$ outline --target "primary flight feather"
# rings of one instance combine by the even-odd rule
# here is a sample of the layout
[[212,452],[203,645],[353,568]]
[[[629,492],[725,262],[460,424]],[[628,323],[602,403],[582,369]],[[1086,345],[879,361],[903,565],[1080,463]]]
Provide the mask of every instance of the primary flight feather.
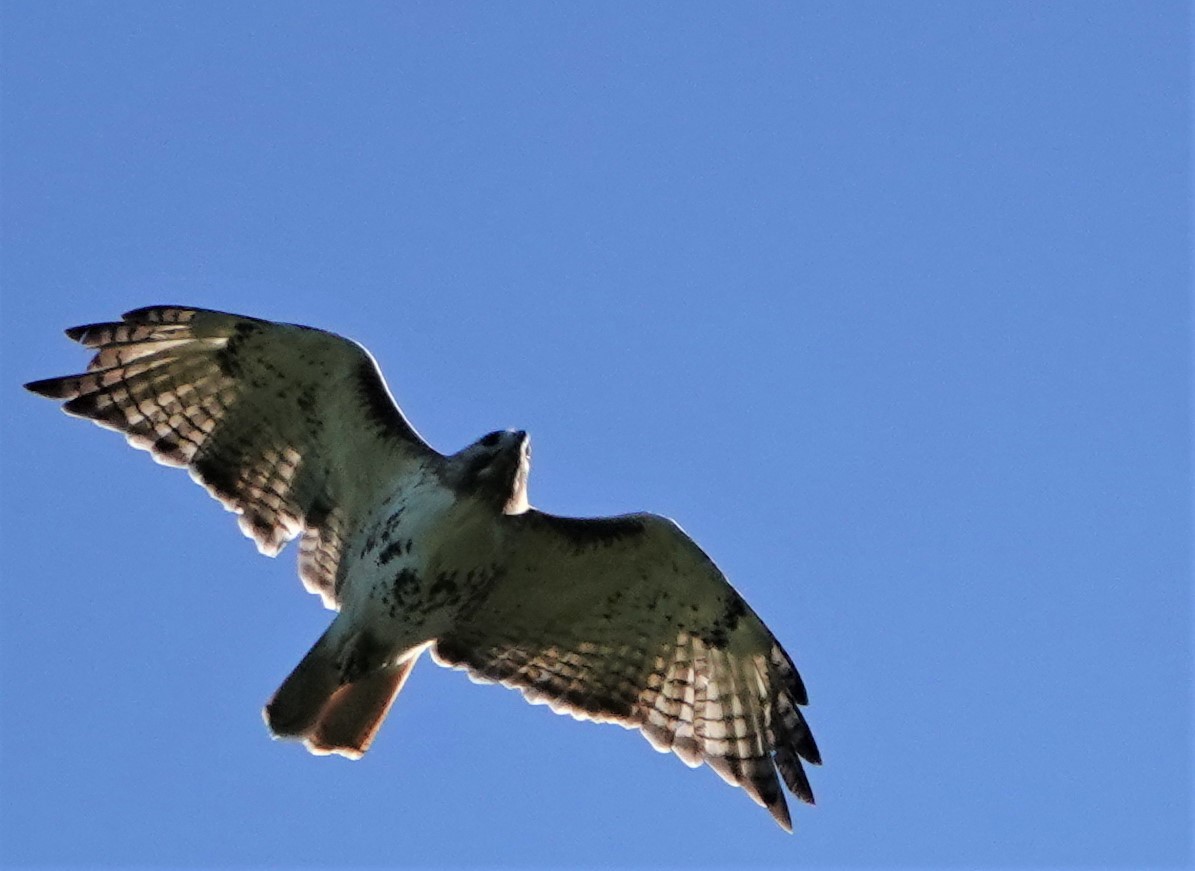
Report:
[[805,688],[787,653],[704,552],[672,520],[646,513],[594,519],[565,518],[537,511],[528,504],[529,439],[523,431],[492,432],[455,454],[443,456],[423,441],[394,402],[370,354],[347,339],[317,329],[198,309],[157,305],[128,312],[121,321],[71,328],[67,336],[96,351],[85,373],[28,383],[30,391],[64,401],[64,410],[120,432],[165,465],[181,466],[238,517],[241,527],[267,556],[299,537],[299,575],[338,616],[265,706],[264,717],[274,736],[302,740],[311,751],[358,758],[366,751],[411,669],[425,650],[440,664],[465,669],[474,680],[499,682],[560,713],[639,729],[657,750],[674,752],[691,767],[705,763],[768,809],[783,828],[792,831],[783,787],[810,804],[814,799],[801,762],[820,763],[819,753],[799,706],[807,703]]

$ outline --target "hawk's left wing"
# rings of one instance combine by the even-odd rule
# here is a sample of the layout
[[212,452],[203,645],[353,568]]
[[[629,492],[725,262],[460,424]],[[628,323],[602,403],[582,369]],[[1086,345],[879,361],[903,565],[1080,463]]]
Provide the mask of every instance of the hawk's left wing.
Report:
[[674,522],[650,513],[589,520],[562,518],[532,510],[504,519],[512,548],[500,579],[450,633],[437,640],[432,652],[439,663],[467,669],[473,678],[519,688],[531,702],[549,704],[556,712],[640,729],[657,750],[674,752],[691,767],[706,762],[731,784],[743,787],[754,800],[768,808],[781,826],[791,831],[791,821],[779,779],[801,800],[814,802],[800,759],[819,764],[819,753],[799,707],[807,702],[805,689],[787,653],[701,549]]

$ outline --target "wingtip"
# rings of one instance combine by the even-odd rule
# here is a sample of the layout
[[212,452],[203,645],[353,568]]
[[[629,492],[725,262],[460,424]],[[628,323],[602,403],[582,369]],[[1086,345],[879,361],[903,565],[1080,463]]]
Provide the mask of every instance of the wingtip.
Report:
[[54,399],[71,398],[66,389],[65,379],[59,378],[50,378],[31,381],[24,384],[24,389],[43,397]]
[[95,347],[100,344],[111,339],[111,331],[122,325],[118,323],[100,322],[69,327],[64,330],[64,334],[71,340],[88,347]]
[[793,826],[787,804],[783,799],[777,804],[768,808],[777,824],[788,834],[793,834]]

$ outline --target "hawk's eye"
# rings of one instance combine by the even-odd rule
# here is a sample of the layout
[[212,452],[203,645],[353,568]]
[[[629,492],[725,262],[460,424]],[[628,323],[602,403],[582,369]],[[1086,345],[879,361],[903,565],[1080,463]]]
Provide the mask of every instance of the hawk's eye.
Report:
[[485,447],[492,447],[497,444],[502,433],[495,431],[485,436],[480,440],[480,444]]

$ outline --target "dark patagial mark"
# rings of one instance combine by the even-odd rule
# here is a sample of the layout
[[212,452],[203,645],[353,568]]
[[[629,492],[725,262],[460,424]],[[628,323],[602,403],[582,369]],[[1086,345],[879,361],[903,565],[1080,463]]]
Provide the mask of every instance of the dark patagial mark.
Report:
[[382,430],[397,430],[410,437],[412,433],[409,426],[388,392],[371,360],[367,358],[362,360],[358,366],[356,376],[358,389],[367,417]]

